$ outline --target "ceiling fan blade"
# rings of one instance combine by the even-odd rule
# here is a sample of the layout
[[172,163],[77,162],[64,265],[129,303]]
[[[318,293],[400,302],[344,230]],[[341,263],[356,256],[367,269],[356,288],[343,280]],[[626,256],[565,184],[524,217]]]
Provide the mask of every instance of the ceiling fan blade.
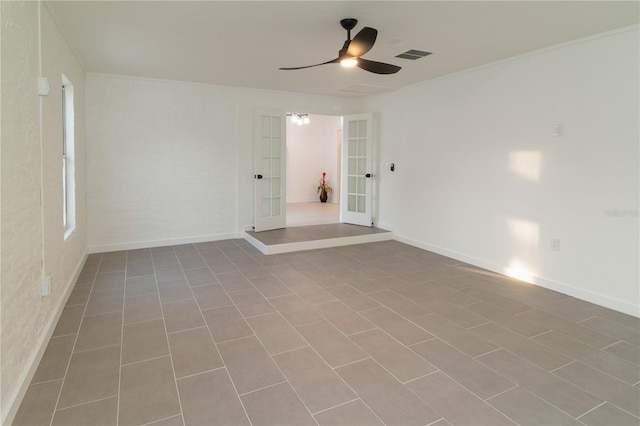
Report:
[[398,72],[402,68],[395,65],[374,61],[359,58],[358,61],[357,66],[362,69],[373,73],[380,74],[393,74]]
[[352,57],[359,57],[364,54],[368,52],[373,46],[375,42],[377,35],[378,31],[376,29],[368,27],[364,27],[351,41],[347,50],[347,54]]
[[340,62],[339,61],[339,58],[335,58],[335,59],[325,62],[317,64],[306,66],[297,67],[279,68],[279,70],[296,70],[314,67],[327,64]]

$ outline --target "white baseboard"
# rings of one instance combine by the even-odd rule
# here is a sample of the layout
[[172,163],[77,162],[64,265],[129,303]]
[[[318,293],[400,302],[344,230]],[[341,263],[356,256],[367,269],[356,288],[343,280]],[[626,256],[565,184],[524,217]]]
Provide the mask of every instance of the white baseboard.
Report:
[[169,239],[145,241],[130,242],[114,244],[94,245],[89,247],[89,254],[127,250],[131,250],[176,245],[197,243],[214,241],[218,241],[237,238],[242,238],[242,234],[234,233],[226,233],[224,234],[217,234],[194,236]]
[[249,234],[245,232],[243,235],[243,238],[262,253],[266,255],[267,247],[267,246]]
[[[617,299],[598,293],[582,289],[574,285],[534,275],[533,275],[526,281],[538,286],[559,292],[564,294],[636,317],[640,317],[640,306],[635,305],[627,301]],[[401,242],[432,252],[479,267],[501,274],[507,275],[508,267],[454,251],[399,235],[396,235],[395,239]]]
[[85,253],[76,268],[69,282],[67,282],[64,294],[59,305],[55,307],[53,314],[45,327],[45,331],[40,337],[36,345],[36,349],[32,354],[26,366],[28,366],[20,377],[19,386],[11,397],[9,397],[8,409],[3,412],[3,417],[0,424],[5,425],[11,425],[14,419],[40,363],[66,304],[76,283],[89,253]]
[[389,232],[384,233],[370,234],[328,239],[271,245],[267,246],[247,233],[244,234],[244,238],[251,244],[266,255],[287,253],[291,252],[344,246],[349,245],[375,242],[393,240],[393,234]]

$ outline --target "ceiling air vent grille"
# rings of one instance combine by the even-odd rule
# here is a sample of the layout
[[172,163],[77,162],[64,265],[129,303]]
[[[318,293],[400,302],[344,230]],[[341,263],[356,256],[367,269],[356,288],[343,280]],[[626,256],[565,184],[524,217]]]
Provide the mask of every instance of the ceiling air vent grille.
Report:
[[395,56],[398,58],[413,60],[419,59],[432,54],[432,52],[429,52],[413,49],[407,51]]

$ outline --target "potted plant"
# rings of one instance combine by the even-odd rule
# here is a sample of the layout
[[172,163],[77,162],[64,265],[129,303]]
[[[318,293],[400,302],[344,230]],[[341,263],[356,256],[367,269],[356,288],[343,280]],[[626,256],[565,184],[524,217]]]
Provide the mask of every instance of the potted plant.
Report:
[[317,188],[318,194],[319,192],[319,197],[321,202],[327,202],[328,197],[328,193],[332,192],[332,188],[328,185],[328,181],[326,179],[326,172],[322,172],[322,177],[320,181],[320,185]]

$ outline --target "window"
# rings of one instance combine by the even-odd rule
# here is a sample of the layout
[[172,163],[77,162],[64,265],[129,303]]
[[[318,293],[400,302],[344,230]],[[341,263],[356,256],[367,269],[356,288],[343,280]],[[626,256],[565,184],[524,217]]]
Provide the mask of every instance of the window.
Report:
[[74,151],[74,107],[73,86],[63,73],[62,78],[62,170],[63,216],[64,236],[65,240],[72,232],[75,228],[75,174]]

